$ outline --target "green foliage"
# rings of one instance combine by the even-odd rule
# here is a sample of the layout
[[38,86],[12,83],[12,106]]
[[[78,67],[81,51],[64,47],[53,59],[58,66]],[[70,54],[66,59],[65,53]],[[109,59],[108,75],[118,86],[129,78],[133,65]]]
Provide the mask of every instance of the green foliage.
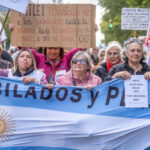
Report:
[[[129,37],[133,37],[133,31],[127,30],[121,30],[121,11],[123,7],[136,8],[148,8],[150,5],[150,0],[99,0],[99,5],[100,5],[105,8],[105,13],[102,18],[102,21],[100,25],[102,33],[105,35],[105,38],[103,42],[107,44],[108,42],[116,40],[120,42],[123,45],[124,40],[128,39]],[[136,37],[146,35],[146,31],[136,31]],[[110,20],[112,20],[112,27],[110,28],[111,25]]]
[[[6,34],[7,37],[6,42],[6,49],[8,49],[10,45],[10,32],[8,27],[10,23],[10,14],[7,19],[4,27]],[[3,24],[3,23],[5,19],[6,13],[4,13],[3,16],[0,16],[0,20],[2,24]]]

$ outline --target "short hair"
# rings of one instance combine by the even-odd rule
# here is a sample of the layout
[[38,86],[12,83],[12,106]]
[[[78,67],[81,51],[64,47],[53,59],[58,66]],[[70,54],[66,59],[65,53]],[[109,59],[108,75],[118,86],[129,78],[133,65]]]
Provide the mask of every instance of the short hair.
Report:
[[143,41],[141,39],[135,38],[129,38],[125,43],[124,47],[126,51],[127,49],[128,51],[129,46],[133,43],[138,43],[142,48],[143,51]]
[[31,66],[33,69],[34,70],[38,69],[36,68],[36,64],[34,56],[30,50],[26,48],[24,48],[20,50],[16,57],[14,61],[14,68],[13,66],[12,71],[13,73],[17,71],[18,67],[18,59],[22,52],[26,51],[27,52],[30,54],[32,61],[32,66]]
[[90,68],[86,71],[91,72],[92,72],[92,62],[90,57],[87,53],[82,51],[77,51],[79,52],[75,53],[71,61],[71,69],[73,64],[72,60],[78,58],[79,56],[83,56],[87,62],[87,63],[89,67]]
[[105,57],[105,61],[107,61],[107,57],[109,57],[107,55],[109,50],[110,50],[115,47],[117,47],[119,49],[120,61],[122,58],[121,57],[122,51],[122,47],[118,41],[111,41],[110,43],[109,41],[107,48],[106,47],[106,51],[105,55],[106,53]]
[[128,51],[129,47],[132,43],[136,43],[140,45],[142,49],[143,53],[143,56],[140,62],[143,62],[146,58],[146,50],[145,52],[143,41],[140,39],[136,38],[132,37],[134,38],[130,38],[125,42],[124,46],[123,59],[126,61],[128,61],[128,57],[127,59],[125,52]]

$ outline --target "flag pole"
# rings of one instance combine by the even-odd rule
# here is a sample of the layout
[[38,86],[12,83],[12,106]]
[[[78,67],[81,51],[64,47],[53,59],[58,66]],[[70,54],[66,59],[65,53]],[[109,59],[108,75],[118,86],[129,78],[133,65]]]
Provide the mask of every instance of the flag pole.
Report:
[[8,9],[8,11],[4,21],[0,32],[0,37],[1,35],[3,30],[7,19],[10,12],[10,9]]

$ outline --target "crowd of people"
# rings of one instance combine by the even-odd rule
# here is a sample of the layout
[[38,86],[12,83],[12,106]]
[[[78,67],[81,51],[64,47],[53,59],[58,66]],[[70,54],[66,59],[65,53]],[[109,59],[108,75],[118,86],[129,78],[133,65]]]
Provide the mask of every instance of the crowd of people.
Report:
[[[116,78],[120,78],[124,80],[130,79],[131,75],[144,75],[145,79],[150,80],[150,68],[146,61],[146,53],[144,44],[141,39],[133,38],[129,38],[122,47],[119,42],[115,41],[109,42],[106,48],[94,48],[90,51],[85,49],[74,48],[65,53],[64,48],[56,47],[47,47],[42,50],[44,51],[39,53],[36,49],[21,48],[11,47],[9,53],[0,46],[0,56],[1,54],[0,63],[0,76],[16,79],[22,80],[26,84],[33,82],[44,85],[51,90],[55,85],[70,86],[77,86],[84,87],[87,89],[92,89],[93,87]],[[4,52],[3,57],[1,56]]]

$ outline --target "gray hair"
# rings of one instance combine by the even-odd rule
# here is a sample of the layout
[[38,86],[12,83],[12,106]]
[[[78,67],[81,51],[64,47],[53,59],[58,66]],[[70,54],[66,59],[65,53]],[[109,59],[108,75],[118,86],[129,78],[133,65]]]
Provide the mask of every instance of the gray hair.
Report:
[[123,58],[126,62],[128,59],[126,56],[125,52],[128,51],[129,47],[132,43],[136,43],[140,45],[142,49],[143,53],[143,58],[142,56],[141,62],[146,59],[146,53],[143,42],[141,39],[133,38],[129,38],[125,43],[124,47]]
[[77,54],[76,52],[71,61],[71,68],[72,66],[73,65],[72,60],[78,58],[79,56],[83,56],[87,62],[87,64],[89,68],[87,71],[92,72],[92,62],[90,57],[87,53],[82,51],[78,51]]
[[144,50],[143,43],[144,42],[140,39],[134,38],[129,38],[125,43],[124,47],[126,51],[128,50],[130,45],[133,43],[135,43],[139,44],[142,48],[142,50]]
[[100,57],[101,52],[105,52],[107,50],[105,48],[101,48],[99,51],[98,55],[99,59]]
[[107,61],[107,57],[109,57],[107,55],[109,50],[110,50],[115,47],[117,47],[119,50],[120,59],[121,61],[122,48],[119,42],[117,41],[112,41],[110,42],[109,42],[107,47],[106,50],[105,61]]
[[33,55],[31,51],[25,48],[24,48],[21,50],[20,51],[17,55],[14,61],[14,67],[12,69],[13,73],[17,71],[18,67],[18,59],[21,54],[21,53],[25,51],[29,53],[32,59],[32,64],[31,69],[32,67],[35,71],[37,68],[36,67],[36,63]]

